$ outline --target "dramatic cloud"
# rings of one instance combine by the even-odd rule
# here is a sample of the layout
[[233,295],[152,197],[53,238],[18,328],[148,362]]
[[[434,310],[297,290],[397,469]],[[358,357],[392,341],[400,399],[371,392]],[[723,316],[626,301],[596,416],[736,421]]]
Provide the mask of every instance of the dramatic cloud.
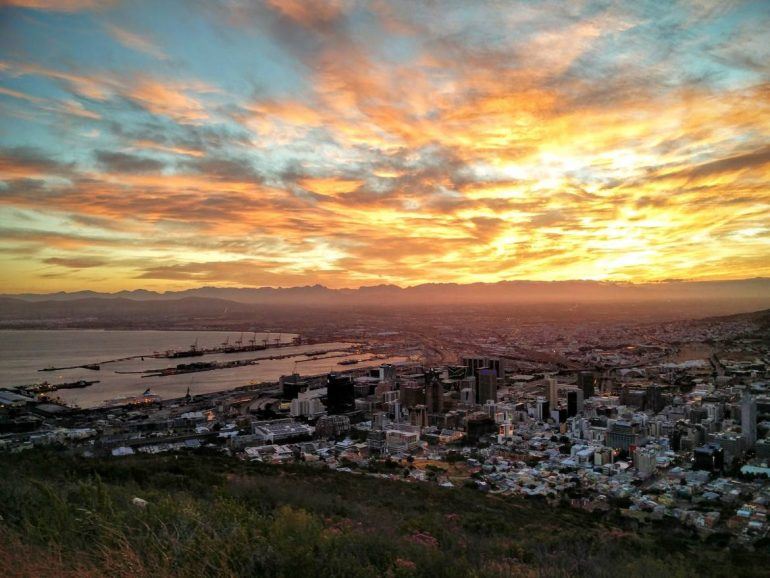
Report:
[[415,2],[411,0],[321,2],[219,0],[154,2],[16,1],[0,3],[0,248],[0,265],[8,271],[0,291],[62,289],[182,288],[201,284],[354,286],[380,283],[465,282],[511,279],[600,279],[626,281],[770,276],[770,46],[762,41],[770,16],[760,3],[736,2],[708,7],[699,2],[635,3]]

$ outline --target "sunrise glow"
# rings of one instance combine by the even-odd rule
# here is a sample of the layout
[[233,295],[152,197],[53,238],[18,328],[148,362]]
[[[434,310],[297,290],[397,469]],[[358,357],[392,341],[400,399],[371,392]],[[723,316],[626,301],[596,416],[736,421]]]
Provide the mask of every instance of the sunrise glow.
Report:
[[122,2],[4,0],[0,8],[0,291],[175,289],[198,286],[290,286],[320,283],[331,287],[436,282],[591,279],[640,282],[668,279],[732,279],[770,275],[770,14],[764,2],[572,3],[360,1],[302,2],[297,0]]

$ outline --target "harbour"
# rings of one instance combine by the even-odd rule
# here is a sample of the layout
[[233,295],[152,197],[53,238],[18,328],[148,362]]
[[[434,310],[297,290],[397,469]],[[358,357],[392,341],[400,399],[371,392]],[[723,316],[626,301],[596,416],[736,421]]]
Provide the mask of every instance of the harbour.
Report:
[[[0,388],[33,395],[42,394],[59,403],[84,408],[99,407],[109,400],[138,397],[148,388],[160,399],[182,398],[189,387],[196,394],[212,393],[265,382],[277,381],[279,377],[297,370],[310,374],[364,367],[399,359],[363,351],[361,344],[342,342],[300,344],[297,334],[260,332],[247,334],[213,331],[22,330],[2,330],[0,334]],[[196,350],[201,355],[179,356],[172,353]],[[41,380],[40,368],[47,368],[45,380]],[[164,364],[160,361],[177,359],[178,363]],[[94,380],[95,366],[99,367],[98,380]],[[353,359],[355,364],[345,363]]]

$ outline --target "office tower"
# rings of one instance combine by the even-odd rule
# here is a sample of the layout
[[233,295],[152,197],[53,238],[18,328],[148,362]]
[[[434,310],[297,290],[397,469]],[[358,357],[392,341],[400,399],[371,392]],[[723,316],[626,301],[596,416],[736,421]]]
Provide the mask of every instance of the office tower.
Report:
[[374,375],[381,381],[391,381],[395,380],[396,376],[396,369],[394,365],[390,364],[382,364],[375,370],[378,375]]
[[567,410],[563,408],[557,408],[553,409],[550,409],[550,418],[556,423],[560,424],[565,423],[568,416],[567,414]]
[[658,413],[663,410],[666,404],[666,401],[663,396],[664,389],[658,385],[651,385],[647,390],[646,404],[645,409]]
[[426,375],[426,390],[425,395],[426,399],[427,411],[428,415],[442,414],[443,410],[444,394],[443,385],[436,372],[428,372]]
[[629,451],[634,446],[639,446],[646,440],[637,423],[632,423],[620,420],[613,423],[608,427],[606,435],[606,445],[613,448]]
[[461,404],[466,405],[474,405],[476,398],[475,392],[473,388],[463,388],[460,392],[460,398]]
[[545,397],[540,396],[536,398],[536,403],[535,410],[536,408],[535,416],[538,421],[544,422],[548,420],[549,416],[549,403]]
[[403,407],[410,409],[418,405],[425,405],[426,401],[426,388],[420,384],[414,383],[409,383],[401,385],[400,394],[400,400]]
[[307,393],[301,393],[299,397],[292,399],[290,406],[290,415],[293,417],[312,417],[323,413],[325,409],[320,400],[316,397],[309,397]]
[[693,469],[711,471],[719,471],[723,469],[725,461],[724,458],[724,450],[719,446],[715,444],[708,444],[701,447],[696,448],[693,453],[694,459]]
[[462,363],[466,367],[468,376],[478,376],[479,371],[482,369],[493,369],[497,377],[502,377],[502,367],[500,358],[474,357],[462,357]]
[[579,389],[572,389],[567,392],[567,413],[568,417],[573,417],[583,410],[583,391]]
[[327,376],[327,412],[330,414],[339,414],[354,410],[355,397],[354,392],[354,384],[352,378],[348,376],[343,376],[332,373]]
[[483,414],[477,414],[479,415],[470,416],[466,421],[466,438],[469,443],[478,443],[481,437],[491,434],[496,434],[498,430],[497,425],[493,419]]
[[596,378],[593,372],[589,371],[582,371],[578,373],[577,385],[583,392],[584,399],[587,399],[591,397],[595,394]]
[[428,413],[425,405],[416,405],[410,412],[409,416],[411,425],[417,426],[420,428],[424,428],[428,426]]
[[748,391],[745,391],[741,401],[741,426],[742,436],[746,443],[746,449],[751,449],[757,441],[757,406],[756,401]]
[[548,395],[548,399],[551,409],[555,409],[558,404],[558,384],[555,378],[548,378],[547,381]]
[[657,464],[657,453],[655,449],[650,447],[637,447],[633,453],[633,463],[640,476],[646,477],[650,475],[655,471]]
[[309,384],[307,380],[301,378],[299,374],[295,373],[294,374],[282,376],[279,379],[279,384],[282,389],[282,399],[289,400],[297,398],[300,392],[307,389]]
[[497,398],[497,374],[493,369],[487,368],[478,369],[477,403],[482,404],[489,400],[496,402]]
[[323,416],[316,421],[315,429],[315,433],[317,437],[328,439],[331,438],[337,438],[345,434],[350,431],[350,421],[347,416],[335,415]]

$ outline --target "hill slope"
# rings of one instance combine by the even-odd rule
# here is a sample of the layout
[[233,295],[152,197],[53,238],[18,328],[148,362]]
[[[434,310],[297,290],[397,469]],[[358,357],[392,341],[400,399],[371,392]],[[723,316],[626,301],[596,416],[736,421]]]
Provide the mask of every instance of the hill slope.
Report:
[[[197,455],[137,456],[123,459],[85,460],[32,451],[22,455],[0,455],[3,476],[0,483],[0,574],[5,575],[66,576],[459,576],[704,576],[761,576],[768,566],[768,554],[723,549],[713,541],[703,543],[669,525],[656,531],[630,532],[613,521],[566,508],[552,508],[539,502],[489,496],[470,489],[448,489],[294,466],[286,467],[246,464],[224,457]],[[149,501],[145,508],[131,504],[135,495]]]

